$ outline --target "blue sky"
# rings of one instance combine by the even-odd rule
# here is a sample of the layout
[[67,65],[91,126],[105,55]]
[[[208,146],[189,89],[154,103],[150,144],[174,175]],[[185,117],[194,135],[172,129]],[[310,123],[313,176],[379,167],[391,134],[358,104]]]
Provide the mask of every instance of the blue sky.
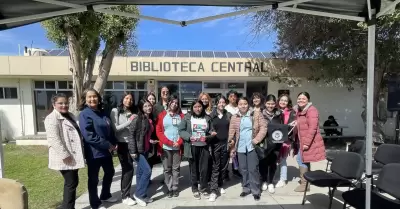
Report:
[[[138,49],[143,50],[205,50],[228,51],[273,51],[275,38],[274,35],[266,35],[262,37],[255,37],[251,32],[249,19],[243,16],[240,16],[203,23],[183,27],[145,20],[141,20],[137,32]],[[39,23],[4,31],[0,31],[0,55],[18,55],[18,45],[20,45],[22,50],[23,46],[32,46],[36,48],[54,49],[55,45],[46,38],[46,34]],[[140,10],[143,15],[152,16],[174,20],[189,20],[228,12],[233,10],[232,8],[218,7],[197,7],[175,6],[141,6]]]

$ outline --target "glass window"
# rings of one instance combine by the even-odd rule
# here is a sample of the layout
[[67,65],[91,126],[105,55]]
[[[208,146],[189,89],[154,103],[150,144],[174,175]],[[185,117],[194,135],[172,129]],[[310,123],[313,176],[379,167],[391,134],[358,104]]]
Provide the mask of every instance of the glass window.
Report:
[[227,88],[230,89],[244,89],[244,83],[238,83],[230,82],[232,83],[227,83]]
[[122,91],[105,91],[103,97],[103,102],[105,106],[112,108],[114,108],[118,106],[123,96],[124,92]]
[[55,81],[45,81],[45,88],[48,89],[56,89],[56,86]]
[[34,83],[35,88],[40,89],[44,89],[44,81],[35,81],[35,85]]
[[[105,90],[106,89],[113,89],[113,82],[112,81],[108,81],[106,84]],[[96,82],[93,82],[93,86],[94,84]]]
[[145,81],[138,81],[137,84],[137,89],[147,89],[147,82]]
[[73,81],[68,81],[68,89],[73,89]]
[[217,89],[221,89],[222,87],[221,88],[221,83],[210,83],[206,82],[208,83],[204,83],[204,88],[207,89],[213,88]]
[[58,88],[61,89],[68,89],[68,81],[58,81]]
[[158,96],[160,101],[161,93],[161,88],[165,86],[169,89],[170,94],[175,94],[179,96],[179,84],[178,80],[177,82],[175,82],[159,81],[158,84]]
[[134,81],[127,81],[126,84],[127,85],[126,88],[129,89],[136,89],[136,82]]
[[201,93],[202,89],[202,82],[181,82],[180,85],[180,96],[181,106],[182,110],[188,110],[193,101],[197,100],[200,93]]
[[3,99],[4,97],[4,95],[3,88],[0,88],[0,99]]
[[18,97],[17,88],[9,87],[5,87],[4,90],[4,98],[7,99],[17,99]]
[[51,100],[52,96],[56,94],[56,91],[45,91],[38,90],[34,91],[35,108],[36,116],[36,120],[37,132],[45,132],[44,122],[45,118],[53,109],[51,102]]
[[132,92],[134,96],[135,107],[137,105],[140,100],[144,98],[147,94],[147,91],[136,91]]
[[125,89],[124,82],[125,81],[114,81],[114,88],[112,89]]

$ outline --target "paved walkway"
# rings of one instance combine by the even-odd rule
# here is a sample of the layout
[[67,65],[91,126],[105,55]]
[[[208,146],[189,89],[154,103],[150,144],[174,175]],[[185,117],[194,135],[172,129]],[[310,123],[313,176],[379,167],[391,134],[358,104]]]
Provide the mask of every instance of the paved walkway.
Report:
[[[283,188],[277,188],[275,194],[270,194],[267,192],[262,193],[261,200],[256,203],[251,195],[244,198],[239,197],[241,190],[240,182],[238,178],[232,177],[231,181],[227,182],[226,189],[226,193],[220,197],[214,202],[210,202],[206,199],[196,200],[193,198],[190,187],[188,164],[187,162],[182,162],[181,169],[181,178],[180,182],[181,190],[179,198],[167,198],[160,182],[163,178],[162,169],[159,165],[153,169],[153,174],[152,178],[154,182],[149,189],[149,194],[154,199],[153,203],[148,204],[146,208],[157,209],[163,208],[164,209],[209,209],[213,208],[218,209],[272,209],[327,209],[329,202],[327,192],[328,188],[320,188],[312,186],[310,191],[307,196],[307,200],[306,205],[301,206],[302,193],[293,192],[294,188],[298,185],[297,181],[298,171],[295,160],[290,156],[288,159],[288,179],[290,180],[287,186]],[[111,191],[113,195],[120,197],[120,184],[121,170],[118,165],[112,186]],[[90,209],[87,192],[77,199],[76,209]],[[337,191],[333,203],[332,209],[342,209],[341,191]],[[138,205],[132,206],[126,206],[119,201],[117,203],[105,205],[111,209],[140,208]],[[326,162],[312,163],[312,170],[325,170]],[[136,180],[134,176],[133,183],[133,190]]]

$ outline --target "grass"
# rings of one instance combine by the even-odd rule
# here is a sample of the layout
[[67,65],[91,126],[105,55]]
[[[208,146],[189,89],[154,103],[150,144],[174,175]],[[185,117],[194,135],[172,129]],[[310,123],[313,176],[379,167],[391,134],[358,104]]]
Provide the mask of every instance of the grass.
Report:
[[[28,189],[29,207],[31,209],[52,209],[56,208],[61,204],[63,192],[63,178],[59,172],[48,169],[48,150],[47,146],[18,146],[11,144],[4,145],[5,169],[5,178],[17,180],[26,186],[27,191]],[[78,196],[87,191],[87,170],[85,168],[79,170],[79,184],[77,190],[77,194]],[[118,165],[118,159],[114,156],[114,165]]]

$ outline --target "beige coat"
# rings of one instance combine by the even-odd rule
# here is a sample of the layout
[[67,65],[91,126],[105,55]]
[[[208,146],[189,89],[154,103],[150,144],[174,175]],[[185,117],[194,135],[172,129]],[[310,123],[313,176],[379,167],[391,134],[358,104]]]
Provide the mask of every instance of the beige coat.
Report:
[[[47,138],[49,149],[49,163],[48,168],[55,170],[72,170],[81,168],[85,167],[85,165],[82,140],[78,132],[72,124],[56,110],[53,110],[45,119],[45,126]],[[72,163],[68,164],[64,163],[63,160],[71,155],[73,159]],[[75,121],[75,117],[71,114],[70,115]]]

